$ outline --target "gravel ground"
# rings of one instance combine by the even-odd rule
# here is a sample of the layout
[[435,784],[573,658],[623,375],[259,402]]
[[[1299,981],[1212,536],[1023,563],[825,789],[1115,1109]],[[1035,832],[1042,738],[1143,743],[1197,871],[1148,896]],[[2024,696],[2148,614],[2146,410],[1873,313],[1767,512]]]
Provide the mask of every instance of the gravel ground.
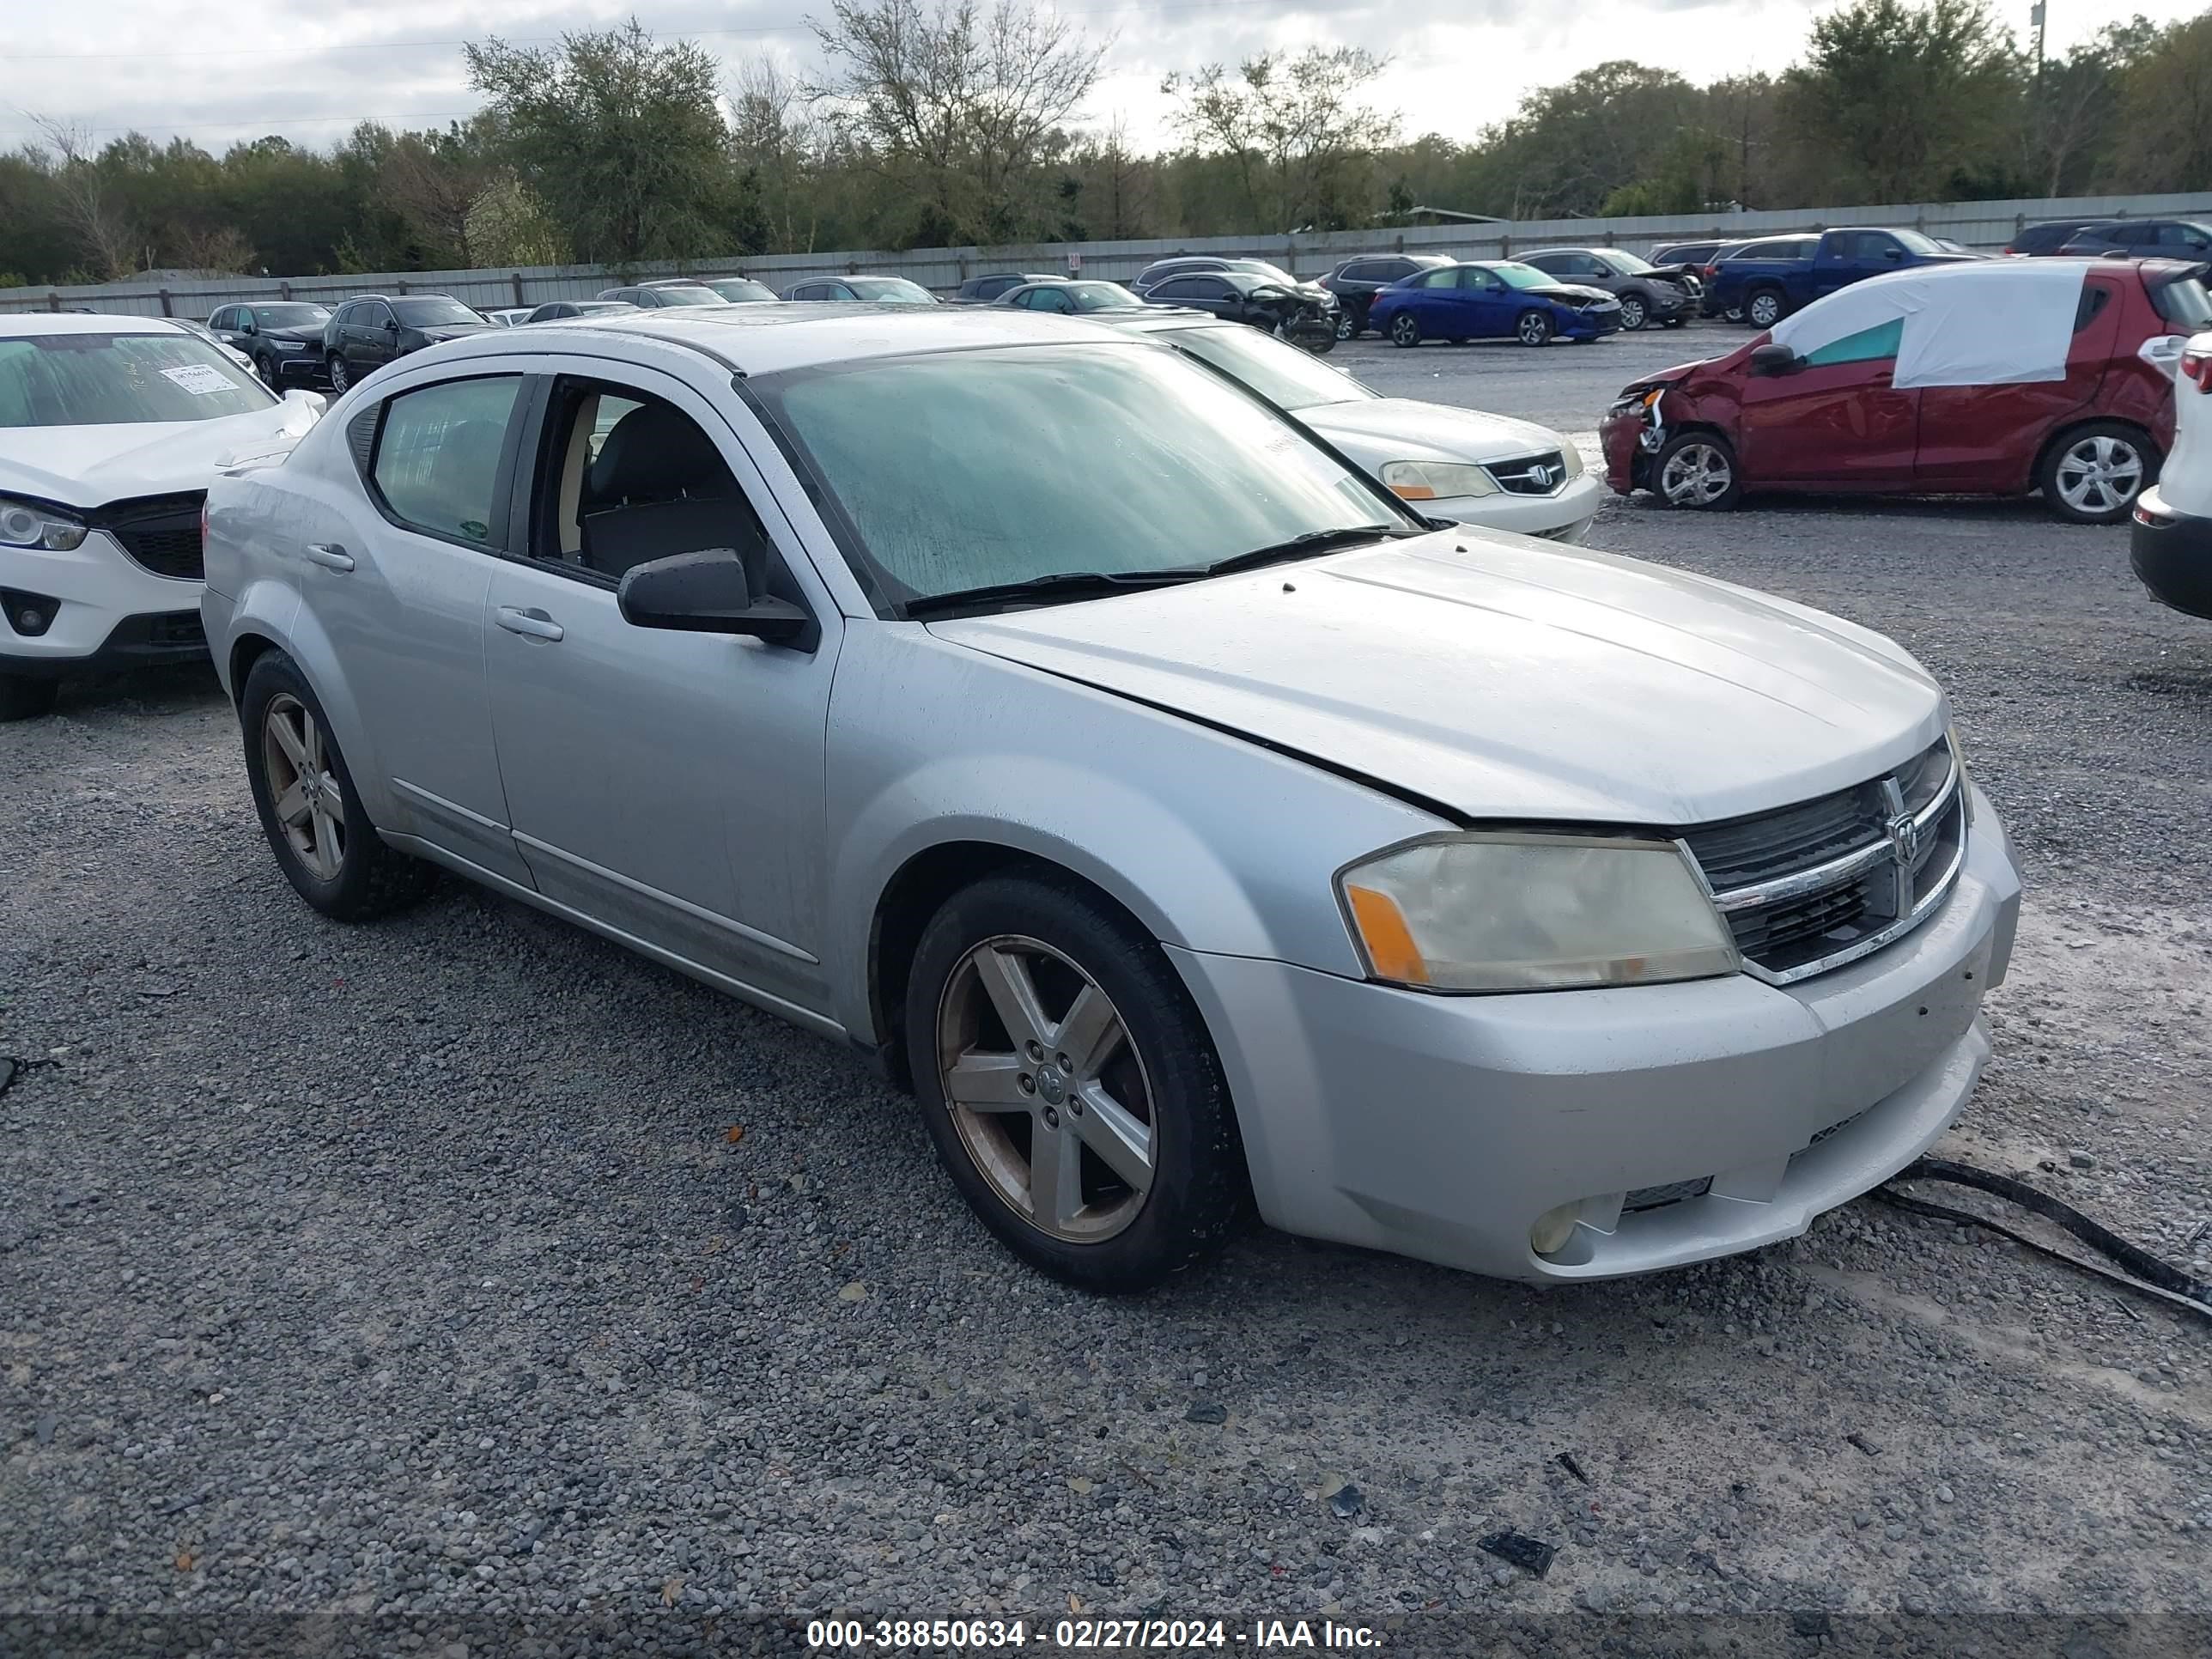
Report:
[[[1987,1237],[1858,1202],[1790,1246],[1644,1280],[1542,1292],[1255,1231],[1217,1267],[1140,1301],[1091,1301],[1029,1275],[994,1247],[936,1170],[913,1109],[854,1057],[529,911],[453,883],[413,915],[362,931],[323,924],[281,882],[251,817],[231,715],[206,678],[182,673],[70,691],[54,720],[0,731],[0,1051],[23,1062],[0,1102],[0,1617],[76,1613],[384,1615],[418,1621],[389,1649],[439,1652],[439,1631],[566,1630],[737,1613],[1338,1614],[1415,1634],[1480,1627],[1554,1649],[1624,1614],[1797,1610],[1748,1650],[1816,1643],[1826,1612],[1909,1651],[1948,1614],[2025,1612],[2144,1615],[2212,1612],[2212,1330]],[[1594,544],[1780,591],[1896,634],[1949,684],[1972,763],[2017,836],[2031,890],[2014,977],[1991,1000],[1997,1058],[1947,1152],[2037,1179],[2159,1252],[2212,1271],[2212,630],[2152,606],[2127,574],[2123,532],[2057,527],[2029,505],[1807,503],[1708,519],[1611,505]],[[1586,436],[1607,395],[1636,373],[1737,337],[1698,329],[1571,349],[1348,347],[1333,358],[1389,389],[1531,414]],[[1506,1527],[1561,1547],[1540,1582],[1474,1547]],[[2046,1650],[1982,1626],[1979,1651]]]

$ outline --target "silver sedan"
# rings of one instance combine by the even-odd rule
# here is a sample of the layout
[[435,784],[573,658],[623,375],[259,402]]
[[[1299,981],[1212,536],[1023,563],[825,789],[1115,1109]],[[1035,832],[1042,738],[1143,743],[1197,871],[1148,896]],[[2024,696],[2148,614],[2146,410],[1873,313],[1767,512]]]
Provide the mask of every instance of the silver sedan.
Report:
[[1152,1284],[1214,1249],[1251,1205],[1276,1226],[1533,1280],[1601,1277],[1695,1261],[1788,1237],[1916,1157],[1962,1110],[1990,1048],[1978,1010],[2009,957],[2020,887],[2002,828],[1960,763],[1940,688],[1893,643],[1798,605],[1606,556],[1429,525],[1268,403],[1174,352],[1106,327],[995,308],[759,306],[629,315],[477,336],[406,358],[354,390],[280,462],[234,468],[210,492],[205,626],[241,720],[252,795],[279,868],[326,915],[357,921],[416,898],[441,867],[573,921],[878,1059],[912,1089],[952,1182],[1005,1243],[1043,1270],[1100,1290]]

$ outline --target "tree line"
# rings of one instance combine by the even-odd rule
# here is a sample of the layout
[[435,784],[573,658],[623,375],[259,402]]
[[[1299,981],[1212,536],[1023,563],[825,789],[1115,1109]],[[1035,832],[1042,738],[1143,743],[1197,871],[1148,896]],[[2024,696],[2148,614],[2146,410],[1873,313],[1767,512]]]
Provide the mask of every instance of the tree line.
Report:
[[1521,219],[2193,189],[2212,183],[2212,11],[2162,27],[2136,16],[2061,57],[2037,63],[1980,0],[1851,0],[1815,21],[1804,55],[1787,71],[1693,82],[1625,58],[1531,92],[1510,117],[1469,135],[1407,136],[1376,94],[1388,61],[1357,46],[1310,47],[1170,76],[1173,143],[1154,154],[1085,118],[1106,45],[1030,0],[836,0],[812,28],[818,68],[799,78],[764,57],[726,66],[692,42],[658,40],[636,22],[531,49],[492,38],[464,49],[480,112],[441,130],[399,131],[367,122],[327,149],[269,136],[214,154],[181,137],[160,145],[135,132],[100,145],[64,120],[40,119],[40,139],[0,156],[0,286],[111,280],[145,270],[289,275],[660,260],[740,260],[752,253],[1285,232],[1402,222],[1417,204]]

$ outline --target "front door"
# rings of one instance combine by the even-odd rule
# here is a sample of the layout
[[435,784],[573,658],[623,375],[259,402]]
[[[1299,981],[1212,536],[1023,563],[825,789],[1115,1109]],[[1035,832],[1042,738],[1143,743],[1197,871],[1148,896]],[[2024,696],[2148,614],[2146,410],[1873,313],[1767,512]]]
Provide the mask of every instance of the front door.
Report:
[[375,733],[376,752],[356,762],[374,766],[391,787],[400,817],[384,828],[416,835],[471,864],[526,885],[530,875],[514,848],[498,770],[484,678],[483,601],[500,554],[508,544],[507,488],[522,423],[525,379],[511,374],[443,382],[397,393],[352,417],[374,434],[368,483],[371,506],[302,520],[297,531],[301,584],[338,659],[349,665],[347,693],[374,715],[363,725]]
[[1923,393],[1894,389],[1892,381],[1903,329],[1899,319],[1832,343],[1807,356],[1794,373],[1745,379],[1737,448],[1747,484],[1814,483],[1839,489],[1906,489],[1911,487]]
[[[830,1003],[820,969],[826,712],[837,635],[833,606],[797,586],[805,561],[727,420],[691,386],[652,370],[579,359],[553,381],[533,453],[528,556],[501,562],[484,596],[486,660],[499,760],[517,846],[543,893],[629,938],[715,975],[785,1012],[823,1013]],[[804,601],[828,631],[807,650],[747,637],[640,628],[623,619],[616,591],[623,570],[653,558],[713,547],[738,550],[757,580]]]

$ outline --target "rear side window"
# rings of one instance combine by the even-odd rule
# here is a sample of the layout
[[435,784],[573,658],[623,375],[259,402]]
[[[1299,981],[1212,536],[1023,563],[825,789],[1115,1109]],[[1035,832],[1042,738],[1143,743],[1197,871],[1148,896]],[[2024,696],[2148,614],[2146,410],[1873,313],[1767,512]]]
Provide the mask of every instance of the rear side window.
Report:
[[1840,338],[1806,356],[1804,362],[1808,368],[1892,359],[1897,356],[1901,342],[1902,318]]
[[445,382],[395,396],[386,405],[372,469],[374,483],[386,509],[399,522],[428,535],[482,547],[503,542],[504,503],[499,487],[508,434],[522,380],[511,375]]
[[2104,311],[2112,296],[2111,289],[2098,283],[2085,284],[2078,307],[2073,332],[2080,334]]

